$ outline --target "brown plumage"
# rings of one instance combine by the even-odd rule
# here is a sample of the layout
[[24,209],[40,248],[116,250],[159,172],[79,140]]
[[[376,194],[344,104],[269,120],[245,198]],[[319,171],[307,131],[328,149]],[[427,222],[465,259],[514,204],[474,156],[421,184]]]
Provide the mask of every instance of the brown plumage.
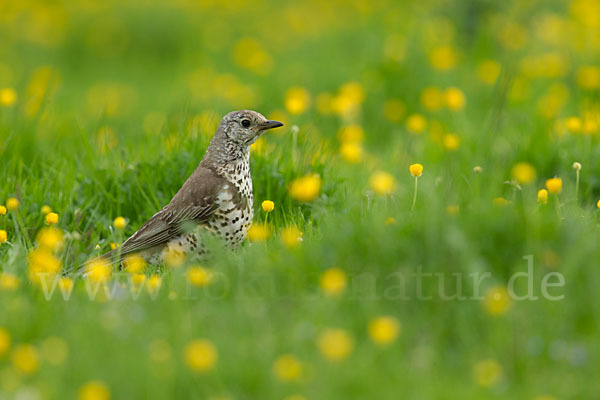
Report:
[[206,230],[223,239],[230,247],[235,248],[243,241],[253,219],[253,197],[249,163],[250,145],[256,141],[265,130],[282,126],[281,122],[268,120],[259,113],[247,110],[230,112],[222,120],[200,164],[168,204],[159,211],[117,249],[102,256],[110,258],[118,252],[121,257],[134,253],[138,253],[151,263],[160,261],[161,254],[166,248],[182,252],[189,256],[200,255],[205,251],[202,245],[201,231]]

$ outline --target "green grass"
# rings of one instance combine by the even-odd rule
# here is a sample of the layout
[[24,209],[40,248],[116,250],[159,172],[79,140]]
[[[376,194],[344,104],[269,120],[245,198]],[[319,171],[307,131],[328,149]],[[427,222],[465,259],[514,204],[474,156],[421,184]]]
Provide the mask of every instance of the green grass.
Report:
[[[598,90],[581,84],[577,74],[584,65],[598,66],[600,26],[579,11],[585,2],[530,4],[477,1],[402,3],[392,2],[233,2],[203,6],[185,2],[33,2],[0,5],[0,89],[13,88],[19,96],[13,105],[0,108],[0,205],[12,196],[20,199],[20,208],[0,217],[0,229],[7,231],[8,241],[0,246],[0,271],[19,277],[18,289],[0,288],[0,327],[11,336],[11,344],[4,352],[0,336],[0,398],[77,398],[80,388],[90,381],[102,381],[114,398],[282,399],[295,394],[311,399],[367,398],[462,399],[534,399],[545,394],[557,399],[596,398],[600,393],[596,375],[600,368],[598,247],[600,186]],[[120,243],[170,200],[201,159],[221,115],[243,107],[284,119],[286,126],[265,136],[263,149],[251,155],[257,224],[266,220],[259,203],[268,198],[276,203],[268,219],[273,234],[265,243],[246,243],[233,253],[215,243],[206,265],[217,277],[208,287],[192,287],[186,278],[187,264],[178,268],[151,267],[146,274],[160,274],[164,282],[155,298],[145,290],[134,300],[122,274],[113,300],[88,299],[85,280],[76,272],[73,296],[66,302],[58,291],[49,301],[28,276],[28,253],[36,247],[35,237],[45,225],[41,207],[47,204],[61,216],[57,227],[65,234],[65,248],[57,255],[67,270]],[[506,285],[515,273],[527,271],[525,256],[532,255],[534,300],[513,301],[503,314],[491,314],[483,300],[444,300],[440,294],[440,278],[447,295],[458,292],[456,274],[460,275],[461,294],[470,299],[478,292],[469,274],[490,273],[478,288],[481,296]],[[335,94],[347,82],[359,82],[365,94],[354,115],[325,114],[318,106],[319,93]],[[197,338],[208,339],[218,350],[218,361],[208,372],[196,373],[185,364],[184,347]],[[423,89],[459,87],[467,98],[464,110],[428,110],[420,100]],[[359,124],[365,131],[362,162],[353,165],[340,157],[338,131],[348,124]],[[329,361],[317,346],[320,335],[329,328],[343,329],[353,339],[351,350],[343,360]],[[375,344],[368,334],[368,323],[382,315],[394,316],[401,324],[401,333],[388,347]],[[292,180],[316,172],[324,183],[318,197],[308,204],[291,198],[288,189]],[[299,380],[285,383],[272,371],[276,359],[289,352],[302,363]],[[346,289],[336,297],[325,294],[319,283],[324,271],[337,266],[347,275]],[[432,67],[429,58],[432,47],[449,44],[458,54],[457,65],[445,72]],[[522,61],[552,52],[567,61],[565,69],[548,76],[551,65],[529,73]],[[297,116],[286,111],[286,90],[302,86],[311,94],[310,106]],[[15,349],[24,344],[34,345],[41,365],[25,375],[15,361]],[[397,184],[390,195],[376,195],[368,182],[374,171],[390,172]],[[563,191],[545,204],[538,204],[536,193],[554,175],[563,179]],[[551,272],[561,273],[566,284],[548,291],[565,297],[555,302],[541,296],[542,279]],[[519,161],[533,165],[537,176],[531,183],[516,185],[510,170]],[[485,386],[475,372],[482,359],[499,364],[502,375]],[[491,58],[503,68],[494,84],[478,79],[478,65]],[[283,228],[294,225],[304,233],[301,245],[291,249],[280,240]],[[429,122],[421,136],[407,131],[406,116],[420,112]],[[564,88],[569,94],[551,116],[539,101]],[[411,212],[414,181],[407,168],[413,163],[424,164],[415,211]],[[528,38],[520,48],[501,36],[507,26],[520,27]],[[598,124],[588,132],[563,132],[567,117]],[[242,38],[254,38],[263,50],[252,48],[240,62],[234,51]],[[383,111],[388,100],[401,99],[406,112],[390,119]],[[389,58],[390,36],[403,37],[403,58]],[[445,149],[442,136],[451,132],[461,139],[457,151]],[[244,64],[260,50],[270,59],[255,69]],[[57,357],[51,337],[60,337],[69,351],[65,358]],[[550,12],[570,27],[552,35]],[[582,165],[578,197],[575,201],[575,160]],[[123,233],[111,224],[118,215],[128,219]],[[518,278],[515,292],[526,293],[527,280]],[[499,196],[510,201],[506,206],[493,205]],[[457,215],[447,212],[447,206],[460,206]],[[528,88],[519,96],[521,82]],[[419,278],[418,271],[433,275]]]

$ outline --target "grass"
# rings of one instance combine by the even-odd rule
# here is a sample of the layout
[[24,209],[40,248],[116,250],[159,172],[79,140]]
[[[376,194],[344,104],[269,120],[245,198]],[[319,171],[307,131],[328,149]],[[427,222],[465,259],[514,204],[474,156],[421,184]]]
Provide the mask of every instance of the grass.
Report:
[[[8,240],[0,246],[0,398],[161,398],[254,399],[391,398],[538,399],[594,398],[600,393],[598,339],[598,200],[600,196],[598,88],[592,67],[598,75],[598,23],[589,18],[594,1],[554,2],[521,7],[520,2],[488,3],[307,2],[207,4],[130,1],[98,4],[31,3],[0,6],[0,88],[17,93],[15,102],[0,95],[0,205],[15,197],[21,205],[0,218]],[[189,266],[149,266],[145,286],[154,275],[163,282],[158,290],[144,289],[132,299],[130,275],[116,273],[107,283],[115,296],[90,299],[86,288],[90,281],[73,272],[74,290],[68,302],[57,292],[49,299],[28,274],[38,233],[46,227],[41,207],[48,204],[58,215],[65,246],[57,255],[65,271],[122,242],[168,201],[198,164],[222,114],[240,108],[254,109],[287,125],[266,135],[251,155],[257,225],[267,219],[260,202],[274,200],[275,210],[267,217],[271,235],[266,241],[248,241],[234,253],[212,244],[212,257],[203,265],[214,277],[207,286],[195,286],[188,277]],[[288,191],[293,180],[317,173],[323,185],[312,201],[298,201]],[[391,340],[386,346],[371,337],[368,326],[383,315],[400,324],[400,333],[381,327]],[[515,293],[522,297],[531,286],[536,300],[515,300],[506,292],[512,277],[528,269],[527,256],[533,256],[531,279],[521,276],[515,280]],[[554,176],[562,178],[562,191],[541,205],[536,194]],[[454,109],[446,105],[446,88],[458,87],[467,103]],[[303,241],[295,247],[284,240],[283,230],[292,225],[302,232]],[[428,124],[421,134],[410,133],[409,115],[422,114]],[[415,183],[408,166],[418,162],[424,166],[413,211]],[[363,152],[359,162],[339,151],[346,142]],[[219,354],[212,362],[206,347],[188,347],[204,338]],[[379,170],[391,175],[392,181],[376,186],[371,179]],[[440,108],[423,100],[423,91],[431,87],[440,89],[432,95]],[[521,161],[533,167],[534,176],[525,176],[514,168]],[[347,126],[358,126],[365,136],[348,140]],[[480,70],[491,59],[500,70],[498,76]],[[318,346],[330,329],[340,329],[327,346]],[[123,232],[111,225],[121,215],[128,221]],[[565,283],[542,291],[543,282],[559,283],[558,273]],[[342,270],[340,279],[324,273],[333,267]],[[457,135],[458,145],[448,144],[448,134]],[[578,179],[572,162],[583,165]],[[285,354],[292,354],[292,363],[280,362]]]

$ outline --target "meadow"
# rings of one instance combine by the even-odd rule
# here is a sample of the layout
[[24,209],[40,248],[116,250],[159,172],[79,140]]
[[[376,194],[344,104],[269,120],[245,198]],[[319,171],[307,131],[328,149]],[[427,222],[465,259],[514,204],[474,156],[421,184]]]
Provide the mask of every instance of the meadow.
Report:
[[[555,400],[600,398],[600,339],[600,245],[600,1],[374,0],[291,1],[25,0],[0,3],[0,399],[73,399],[88,400],[183,398],[212,399],[514,399]],[[221,117],[235,109],[253,109],[286,125],[264,135],[251,149],[255,221],[243,246],[232,252],[211,241],[211,257],[201,264],[172,256],[156,267],[133,260],[123,271],[99,264],[82,268],[81,264],[119,245],[173,196],[201,159]]]

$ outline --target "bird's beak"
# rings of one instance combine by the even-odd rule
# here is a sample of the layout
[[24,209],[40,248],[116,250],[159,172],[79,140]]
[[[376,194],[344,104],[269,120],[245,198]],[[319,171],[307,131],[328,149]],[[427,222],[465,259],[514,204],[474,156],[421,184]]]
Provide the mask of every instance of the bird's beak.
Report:
[[266,130],[283,126],[284,124],[278,121],[270,120],[268,120],[261,123],[260,124],[260,130]]

